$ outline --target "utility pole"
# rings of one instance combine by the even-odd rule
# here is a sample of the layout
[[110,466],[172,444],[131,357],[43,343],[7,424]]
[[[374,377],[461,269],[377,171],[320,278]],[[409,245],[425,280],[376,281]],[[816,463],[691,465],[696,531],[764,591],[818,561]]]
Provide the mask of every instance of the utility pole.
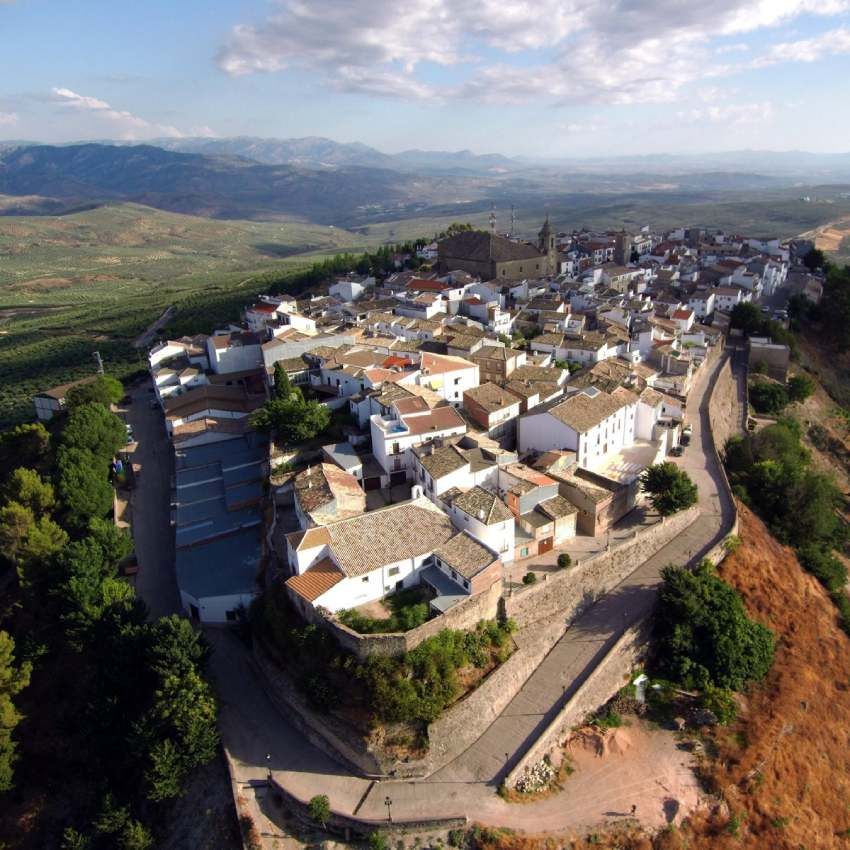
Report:
[[491,206],[491,211],[489,217],[489,222],[490,230],[491,234],[495,235],[496,231],[496,223],[495,202]]
[[103,375],[104,373],[104,369],[102,359],[99,351],[94,351],[93,356],[97,364],[97,368],[98,374]]
[[510,238],[514,238],[516,233],[516,221],[515,208],[513,204],[511,204],[510,234]]
[[392,801],[390,797],[386,795],[384,803],[387,808],[388,812],[388,822],[392,824],[392,816],[391,811]]

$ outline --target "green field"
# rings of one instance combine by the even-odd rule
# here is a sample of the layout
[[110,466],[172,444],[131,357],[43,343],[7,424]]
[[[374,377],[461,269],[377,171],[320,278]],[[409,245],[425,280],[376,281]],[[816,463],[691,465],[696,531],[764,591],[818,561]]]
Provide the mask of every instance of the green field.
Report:
[[[754,236],[792,237],[850,213],[850,201],[845,186],[820,190],[810,189],[755,191],[744,193],[645,193],[606,196],[598,194],[555,195],[544,203],[539,198],[516,206],[517,234],[533,239],[547,214],[557,231],[568,231],[585,227],[602,230],[622,227],[633,229],[648,225],[655,230],[665,230],[680,226],[706,227]],[[366,224],[355,229],[372,242],[401,241],[435,233],[445,229],[452,221],[467,221],[481,228],[488,227],[490,206],[478,203],[456,206],[443,214]],[[496,204],[497,228],[501,233],[510,228],[510,201]],[[802,201],[799,196],[808,193],[816,199],[811,202]]]
[[59,217],[0,217],[0,401],[0,427],[32,417],[31,394],[92,372],[94,350],[100,351],[108,371],[122,377],[143,364],[131,342],[171,303],[179,307],[170,331],[209,330],[215,322],[236,317],[240,306],[251,300],[262,287],[255,279],[259,274],[295,271],[324,256],[365,247],[367,239],[346,231],[298,221],[266,223],[212,220],[168,213],[137,205],[115,205]]

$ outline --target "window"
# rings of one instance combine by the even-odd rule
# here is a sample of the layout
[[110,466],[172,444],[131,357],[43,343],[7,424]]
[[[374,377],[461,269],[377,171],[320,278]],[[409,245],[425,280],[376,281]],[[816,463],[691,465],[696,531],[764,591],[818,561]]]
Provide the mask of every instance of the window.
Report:
[[361,580],[364,583],[368,583],[369,581],[369,576],[367,575],[365,576],[363,576]]
[[529,551],[528,547],[523,547],[521,550],[521,557],[527,557],[529,553]]
[[226,621],[232,622],[237,619],[236,610],[227,610],[225,613]]
[[468,580],[464,579],[463,581],[463,585],[465,589],[469,589],[469,584]]
[[451,570],[451,575],[454,580],[457,580],[458,576],[455,570]]
[[460,383],[461,379],[460,377],[454,379],[454,384],[457,385]]
[[398,575],[400,571],[400,567],[391,567],[388,571],[388,576],[393,576]]

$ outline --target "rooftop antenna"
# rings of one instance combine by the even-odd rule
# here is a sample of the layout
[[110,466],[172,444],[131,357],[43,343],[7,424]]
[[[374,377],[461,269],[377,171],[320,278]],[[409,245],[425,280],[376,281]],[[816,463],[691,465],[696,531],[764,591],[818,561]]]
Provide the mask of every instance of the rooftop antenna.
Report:
[[489,225],[491,234],[495,235],[496,231],[496,222],[495,203],[491,204],[491,209],[489,217]]
[[104,373],[104,368],[101,356],[98,350],[93,353],[93,356],[97,364],[97,368],[98,374],[103,375]]
[[515,236],[516,228],[516,219],[515,208],[513,204],[511,204],[511,212],[510,231],[510,235],[512,238]]

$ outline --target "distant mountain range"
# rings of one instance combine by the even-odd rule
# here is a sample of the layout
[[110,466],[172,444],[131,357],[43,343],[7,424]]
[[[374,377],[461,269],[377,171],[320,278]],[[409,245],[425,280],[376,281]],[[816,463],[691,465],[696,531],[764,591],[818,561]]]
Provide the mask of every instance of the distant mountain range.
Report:
[[714,202],[753,191],[785,190],[796,185],[850,182],[850,154],[781,153],[750,151],[700,155],[662,155],[532,161],[495,154],[481,155],[466,151],[406,151],[390,155],[359,143],[339,143],[325,138],[273,139],[241,137],[225,139],[165,139],[142,145],[111,141],[61,145],[0,141],[0,214],[57,213],[112,201],[131,201],[170,211],[210,217],[262,219],[297,217],[320,223],[349,227],[371,222],[415,217],[462,216],[489,210],[491,203],[503,209],[513,204],[536,211],[586,203],[591,199],[649,193],[670,198],[673,193]]

